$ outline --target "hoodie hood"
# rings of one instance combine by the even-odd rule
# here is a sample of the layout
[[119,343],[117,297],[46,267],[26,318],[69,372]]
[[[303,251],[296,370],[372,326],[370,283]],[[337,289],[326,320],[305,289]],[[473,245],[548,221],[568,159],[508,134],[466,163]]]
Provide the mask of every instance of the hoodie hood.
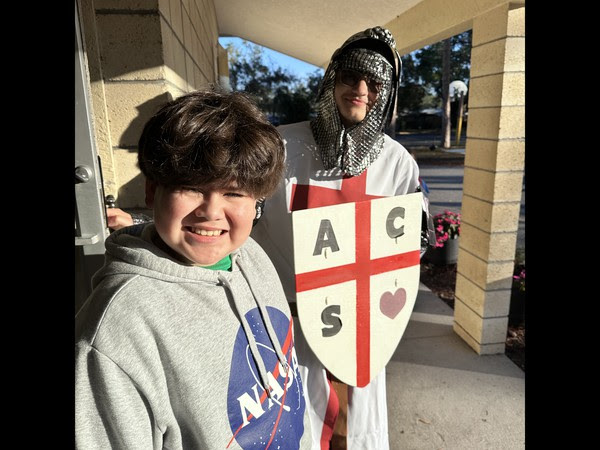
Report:
[[112,276],[141,276],[170,283],[207,283],[211,285],[224,287],[229,292],[232,305],[235,309],[249,344],[250,349],[258,370],[263,388],[270,396],[272,389],[269,384],[266,367],[257,346],[255,337],[247,320],[248,302],[243,300],[242,285],[248,288],[252,295],[251,303],[259,309],[266,331],[280,363],[287,373],[289,366],[287,359],[282,350],[282,346],[275,332],[266,308],[268,291],[261,287],[261,280],[247,268],[251,264],[256,267],[253,254],[258,246],[250,237],[242,247],[231,253],[232,265],[231,272],[220,270],[212,270],[197,266],[185,265],[153,243],[160,239],[153,222],[124,228],[111,234],[105,242],[106,252],[105,264],[94,276],[92,282],[94,289]]
[[[207,270],[200,267],[184,264],[160,248],[154,243],[158,236],[153,222],[123,228],[112,233],[105,242],[106,253],[104,266],[94,275],[92,282],[94,288],[106,277],[119,274],[140,275],[172,282],[202,282],[219,283],[219,271]],[[242,250],[238,249],[232,255],[232,264]],[[240,270],[233,263],[232,270]]]

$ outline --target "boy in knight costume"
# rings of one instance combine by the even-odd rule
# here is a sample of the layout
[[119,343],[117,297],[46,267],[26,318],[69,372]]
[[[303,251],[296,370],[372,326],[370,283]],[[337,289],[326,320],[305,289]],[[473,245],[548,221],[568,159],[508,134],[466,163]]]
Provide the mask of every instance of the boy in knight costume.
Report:
[[[267,204],[262,217],[253,230],[252,236],[268,254],[279,274],[293,314],[296,306],[292,222],[291,211],[412,193],[419,190],[419,170],[415,161],[404,147],[384,133],[394,112],[401,71],[401,63],[391,32],[378,26],[352,35],[333,55],[324,76],[318,96],[318,113],[316,119],[278,127],[286,146],[286,170],[284,178],[277,191]],[[307,344],[296,320],[296,345],[302,378],[306,386],[313,443],[313,448],[389,449],[385,375],[384,369],[364,388],[348,386],[336,380],[319,361]],[[429,214],[424,204],[425,218]]]

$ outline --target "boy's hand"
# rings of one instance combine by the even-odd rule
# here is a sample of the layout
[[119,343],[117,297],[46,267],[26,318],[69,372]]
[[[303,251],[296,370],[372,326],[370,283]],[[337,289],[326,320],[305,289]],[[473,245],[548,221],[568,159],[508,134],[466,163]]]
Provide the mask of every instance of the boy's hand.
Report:
[[113,230],[118,230],[125,227],[133,225],[133,220],[132,216],[119,208],[107,208],[107,213],[108,227]]

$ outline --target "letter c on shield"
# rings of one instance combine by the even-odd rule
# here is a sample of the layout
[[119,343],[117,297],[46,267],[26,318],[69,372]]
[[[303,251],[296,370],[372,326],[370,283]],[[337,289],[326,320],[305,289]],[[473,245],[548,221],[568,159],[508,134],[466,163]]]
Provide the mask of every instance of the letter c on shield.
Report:
[[400,226],[401,227],[396,228],[394,224],[395,219],[399,217],[403,219],[405,215],[405,209],[402,207],[394,207],[388,214],[386,222],[386,230],[389,237],[393,239],[402,236],[404,233],[404,225]]

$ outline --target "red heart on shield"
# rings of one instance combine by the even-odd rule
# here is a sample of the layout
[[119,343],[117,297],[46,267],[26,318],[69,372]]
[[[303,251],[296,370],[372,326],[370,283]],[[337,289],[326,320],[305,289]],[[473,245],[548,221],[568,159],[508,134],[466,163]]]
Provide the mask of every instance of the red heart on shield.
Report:
[[394,319],[404,306],[406,302],[406,292],[404,288],[400,288],[393,294],[390,292],[384,292],[380,299],[380,309],[383,314],[389,318]]

